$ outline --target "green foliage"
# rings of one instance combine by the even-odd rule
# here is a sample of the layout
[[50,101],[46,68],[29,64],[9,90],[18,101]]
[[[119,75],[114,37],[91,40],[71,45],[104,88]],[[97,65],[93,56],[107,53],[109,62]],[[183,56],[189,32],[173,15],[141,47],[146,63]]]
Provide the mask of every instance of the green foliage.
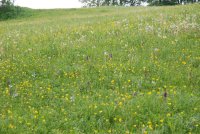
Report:
[[[116,5],[123,6],[127,5],[132,6],[137,6],[141,4],[143,2],[148,2],[150,6],[156,6],[173,5],[182,4],[183,0],[78,0],[81,2],[85,4],[85,6],[90,6],[88,7],[95,6],[107,6],[112,5],[110,6]],[[194,3],[198,1],[195,0],[187,0],[183,2],[187,3]]]
[[148,5],[153,6],[160,6],[173,5],[177,5],[178,4],[177,0],[172,0],[168,1],[170,0],[166,0],[160,1],[159,0],[155,1],[150,2],[150,4]]
[[23,17],[32,15],[31,12],[31,10],[27,8],[23,8],[18,6],[14,6],[12,2],[9,1],[11,0],[3,0],[1,5],[0,6],[0,20],[14,19],[15,18]]
[[35,16],[27,18],[23,18],[0,22],[0,133],[4,134],[39,133],[88,134],[98,133],[103,134],[111,133],[116,134],[147,134],[189,134],[187,133],[198,134],[200,130],[200,94],[199,90],[200,82],[200,25],[200,5],[194,4],[183,6],[149,7],[108,7],[62,10],[31,10]]
[[13,6],[6,6],[4,7],[0,7],[0,19],[6,19],[13,18],[17,16],[19,11],[18,12],[18,8],[16,8]]
[[8,8],[0,8],[0,20],[6,20],[10,19],[23,18],[29,17],[34,15],[34,11],[32,9],[20,7],[18,6],[12,6]]

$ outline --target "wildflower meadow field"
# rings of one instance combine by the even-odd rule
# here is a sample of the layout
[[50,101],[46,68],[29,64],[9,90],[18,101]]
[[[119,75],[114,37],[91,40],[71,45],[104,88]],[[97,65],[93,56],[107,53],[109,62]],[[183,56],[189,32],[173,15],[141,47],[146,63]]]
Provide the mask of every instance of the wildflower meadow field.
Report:
[[32,15],[28,17],[4,21],[0,21],[0,134],[27,134],[31,133],[38,134],[99,134],[105,134],[109,133],[116,134],[200,134],[200,4],[192,4],[183,6],[143,7],[107,7],[78,9],[36,10],[31,11]]

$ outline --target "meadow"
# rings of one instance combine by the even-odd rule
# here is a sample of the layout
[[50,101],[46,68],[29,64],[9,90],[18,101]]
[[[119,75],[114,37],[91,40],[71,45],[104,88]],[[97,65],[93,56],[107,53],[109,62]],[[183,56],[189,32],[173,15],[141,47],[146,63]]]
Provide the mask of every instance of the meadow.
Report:
[[4,21],[0,21],[0,134],[26,134],[31,133],[70,134],[97,133],[104,134],[108,133],[117,134],[200,134],[200,4],[192,4],[192,5],[161,7],[107,7],[83,9],[51,10],[35,10],[31,11],[33,15],[28,17]]

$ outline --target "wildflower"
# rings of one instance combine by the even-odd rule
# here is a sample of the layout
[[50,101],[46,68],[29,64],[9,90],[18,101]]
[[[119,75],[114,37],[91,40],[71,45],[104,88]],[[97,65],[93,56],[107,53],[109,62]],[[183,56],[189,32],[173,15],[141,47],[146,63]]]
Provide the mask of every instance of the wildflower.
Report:
[[149,127],[149,129],[153,130],[153,128],[151,124],[147,127]]
[[122,122],[122,120],[123,119],[119,118],[119,122]]
[[168,95],[166,91],[164,93],[164,98],[167,98],[167,94]]
[[159,52],[161,50],[159,48],[155,48],[154,50],[155,52]]
[[9,110],[8,109],[8,114],[11,114],[13,112]]
[[13,129],[15,126],[11,124],[9,124],[9,128]]
[[153,123],[150,121],[149,120],[147,124],[150,125]]
[[47,90],[50,91],[51,91],[51,88],[48,87]]
[[37,119],[37,115],[35,115],[34,118]]
[[98,130],[94,130],[94,133],[98,133]]
[[151,92],[146,93],[149,95],[150,95],[153,93]]
[[108,52],[104,51],[104,55],[108,55]]
[[188,64],[184,61],[182,61],[182,64],[184,65]]
[[135,115],[137,115],[137,112],[132,113]]
[[71,96],[70,98],[71,102],[74,102],[75,100],[75,96]]
[[176,95],[176,91],[174,91],[174,95]]
[[120,101],[118,105],[121,106],[122,106],[123,103],[121,102]]
[[149,133],[145,130],[144,132],[143,130],[143,134],[147,134]]
[[170,117],[172,115],[169,113],[167,113],[167,117]]
[[162,119],[161,118],[160,123],[163,123],[165,121]]
[[115,82],[115,80],[112,80],[111,83],[114,84]]

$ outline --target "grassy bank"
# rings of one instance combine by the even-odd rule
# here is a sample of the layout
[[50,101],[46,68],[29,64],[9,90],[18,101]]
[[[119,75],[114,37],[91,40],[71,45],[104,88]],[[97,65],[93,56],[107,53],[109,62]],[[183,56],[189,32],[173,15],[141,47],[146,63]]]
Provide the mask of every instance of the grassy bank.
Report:
[[200,5],[194,5],[169,7],[132,7],[124,8],[122,7],[60,10],[35,10],[33,16],[19,19],[4,21],[0,21],[0,129],[0,133],[118,133],[141,133],[143,134],[150,133],[154,134],[169,133],[193,133],[198,134],[200,131],[200,83]]

